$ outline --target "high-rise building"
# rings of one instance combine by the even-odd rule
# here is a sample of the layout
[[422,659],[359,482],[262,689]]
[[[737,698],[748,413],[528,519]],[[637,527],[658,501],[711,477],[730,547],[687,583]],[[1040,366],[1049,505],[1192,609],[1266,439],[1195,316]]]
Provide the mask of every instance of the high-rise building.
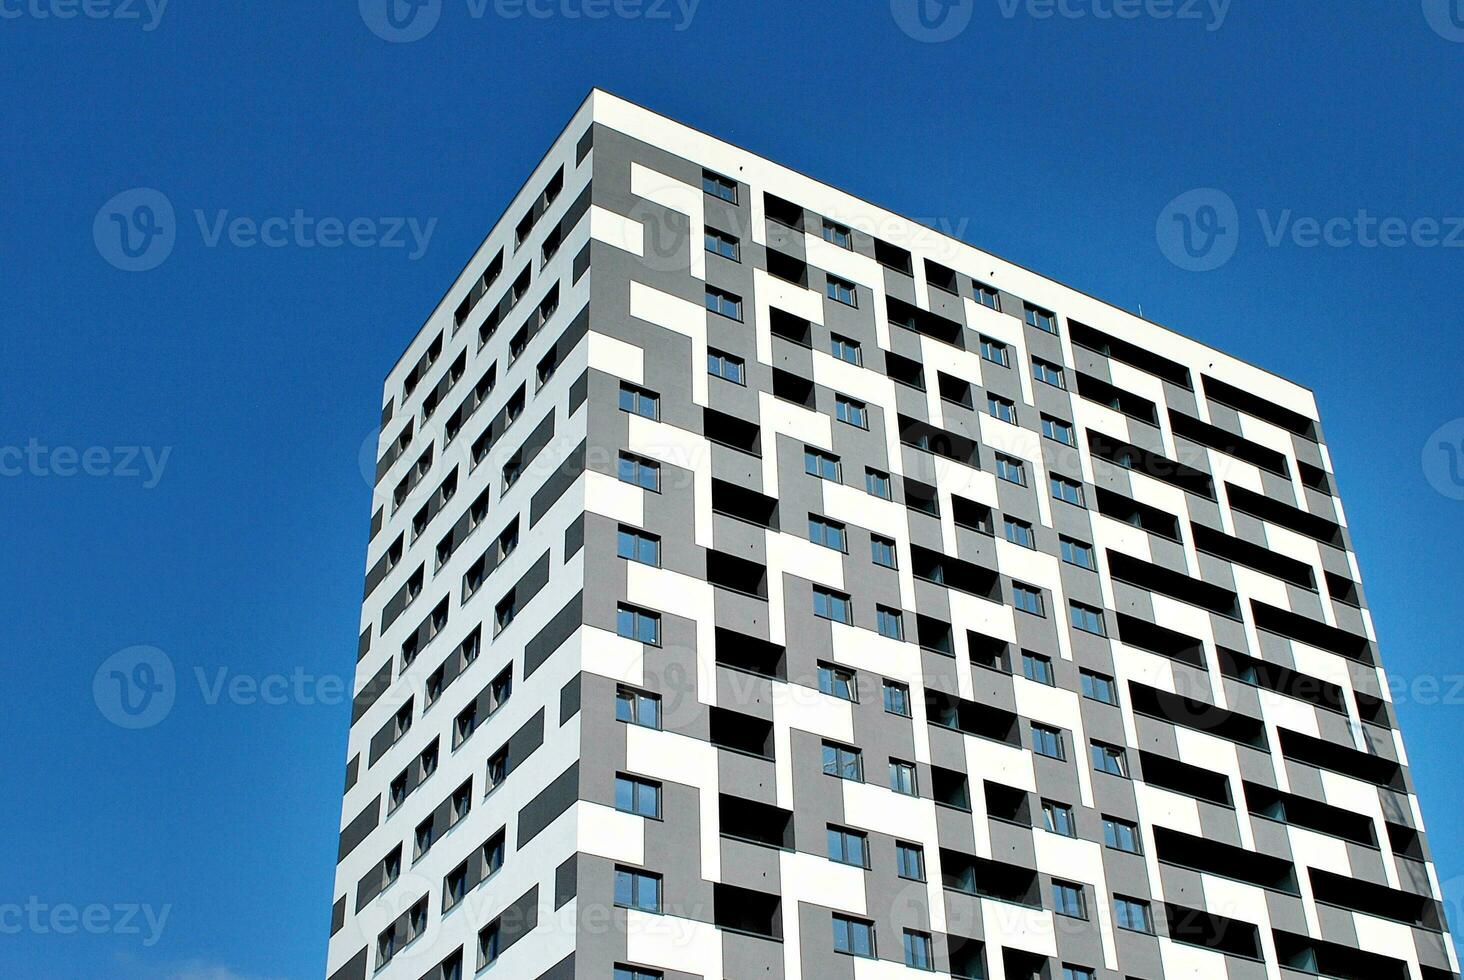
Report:
[[386,378],[327,975],[337,980],[457,980],[479,974],[521,980],[891,980],[917,973],[1013,980],[1326,977],[1443,980],[1458,966],[1313,395],[1301,386],[649,110],[592,91]]

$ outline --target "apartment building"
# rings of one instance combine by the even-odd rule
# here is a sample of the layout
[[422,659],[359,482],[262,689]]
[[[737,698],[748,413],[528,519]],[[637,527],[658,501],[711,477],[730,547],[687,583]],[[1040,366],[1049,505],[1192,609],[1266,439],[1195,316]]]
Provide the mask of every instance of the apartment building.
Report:
[[925,974],[996,980],[1300,979],[1444,980],[1459,969],[1314,398],[1308,389],[598,89],[589,96],[386,378],[326,976],[334,980],[891,980]]

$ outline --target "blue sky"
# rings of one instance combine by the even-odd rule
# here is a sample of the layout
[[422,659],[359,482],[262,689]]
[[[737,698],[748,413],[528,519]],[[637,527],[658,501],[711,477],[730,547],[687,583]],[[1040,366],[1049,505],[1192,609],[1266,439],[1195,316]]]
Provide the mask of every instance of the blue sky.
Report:
[[[1464,902],[1464,834],[1451,812],[1464,782],[1464,672],[1458,653],[1463,494],[1439,442],[1464,443],[1464,12],[1458,0],[1135,3],[1133,18],[1107,17],[1112,0],[966,0],[924,26],[906,5],[437,0],[433,29],[397,44],[374,3],[97,4],[109,17],[60,17],[66,0],[0,0],[0,590],[12,695],[0,715],[0,976],[289,980],[322,977],[370,491],[360,447],[373,435],[381,378],[591,84],[596,83],[1311,385],[1317,391],[1443,878]],[[171,665],[177,693],[165,717],[132,717],[107,698],[112,672]],[[110,213],[130,219],[140,259],[105,243]],[[171,252],[142,250],[173,208]]]

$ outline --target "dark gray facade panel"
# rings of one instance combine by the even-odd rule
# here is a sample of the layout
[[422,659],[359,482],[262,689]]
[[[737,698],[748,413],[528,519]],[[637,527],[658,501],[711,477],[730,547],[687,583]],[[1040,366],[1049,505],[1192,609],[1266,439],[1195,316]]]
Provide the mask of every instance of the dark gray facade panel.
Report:
[[516,845],[521,848],[574,804],[578,795],[579,765],[575,764],[559,776],[519,812]]

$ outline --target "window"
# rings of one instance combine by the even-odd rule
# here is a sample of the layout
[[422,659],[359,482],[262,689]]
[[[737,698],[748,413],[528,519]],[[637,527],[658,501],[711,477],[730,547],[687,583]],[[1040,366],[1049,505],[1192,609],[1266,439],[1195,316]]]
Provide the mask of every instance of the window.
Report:
[[660,566],[660,537],[624,525],[620,525],[617,536],[617,553],[619,557],[656,567]]
[[846,551],[846,533],[845,526],[841,523],[811,514],[808,519],[809,535],[809,541],[842,552]]
[[1027,522],[1009,517],[1004,517],[1004,533],[1007,541],[1029,549],[1035,549],[1036,544],[1033,526]]
[[559,362],[557,350],[551,349],[549,353],[539,362],[536,368],[536,389],[541,388],[550,381],[558,367]]
[[1058,334],[1058,329],[1056,319],[1053,313],[1027,302],[1024,306],[1024,319],[1027,324],[1052,334]]
[[1034,723],[1030,726],[1034,753],[1058,760],[1065,760],[1065,753],[1062,732],[1048,726]]
[[500,922],[496,920],[481,930],[478,937],[479,957],[480,966],[487,966],[496,962],[501,953]]
[[1055,686],[1055,674],[1053,664],[1049,657],[1023,650],[1022,657],[1023,676],[1028,680],[1048,686]]
[[1004,367],[1010,367],[1010,353],[1008,345],[983,335],[979,337],[981,358]]
[[911,717],[910,690],[906,684],[885,679],[883,683],[883,703],[885,712],[905,717]]
[[516,550],[518,543],[519,528],[518,519],[514,518],[510,523],[500,534],[497,540],[498,557],[500,562]]
[[[930,616],[917,615],[917,641],[921,647],[948,656],[955,656],[953,632],[950,624]],[[931,581],[941,581],[938,577]]]
[[1049,832],[1067,837],[1074,838],[1078,837],[1074,812],[1070,806],[1057,802],[1044,800],[1042,804],[1044,828]]
[[401,844],[383,860],[382,877],[385,885],[393,884],[399,877],[401,869]]
[[743,359],[736,356],[713,350],[708,350],[708,373],[740,385],[745,384],[745,363]]
[[827,278],[826,293],[829,298],[836,301],[852,307],[857,307],[856,287],[853,283],[829,274]]
[[990,309],[999,310],[999,298],[997,290],[990,286],[976,281],[974,285],[976,298],[980,304]]
[[1062,368],[1044,360],[1032,358],[1032,375],[1034,379],[1060,389],[1065,389],[1065,376]]
[[1062,969],[1062,980],[1097,980],[1093,970],[1083,967],[1079,967],[1065,964]]
[[863,780],[862,757],[859,750],[824,741],[822,748],[822,764],[824,773],[833,776],[858,782]]
[[446,911],[458,904],[467,893],[467,864],[463,863],[451,870],[442,882],[442,911]]
[[841,479],[841,465],[838,457],[818,450],[806,447],[804,452],[805,470],[807,474],[838,483]]
[[414,860],[418,859],[429,851],[435,841],[435,830],[434,819],[430,817],[417,826],[414,832]]
[[516,596],[516,591],[511,589],[508,594],[503,597],[495,607],[494,617],[495,629],[495,635],[508,627],[512,622],[516,615],[518,608]]
[[505,839],[504,830],[500,829],[481,847],[484,879],[494,874],[502,867],[504,861],[505,847]]
[[915,766],[911,763],[900,760],[890,759],[888,764],[889,788],[895,792],[903,795],[912,796],[918,796],[916,772]]
[[1060,419],[1044,414],[1041,419],[1043,436],[1070,447],[1076,447],[1076,438],[1072,424]]
[[829,590],[816,588],[813,593],[813,601],[814,613],[817,617],[852,626],[852,606],[850,598],[846,595]]
[[903,934],[905,965],[912,968],[929,971],[934,970],[932,944],[932,940],[929,934],[912,930],[906,929]]
[[625,605],[620,605],[617,610],[616,630],[618,635],[626,638],[653,645],[660,645],[660,614]]
[[822,236],[824,240],[839,247],[852,250],[852,237],[850,227],[824,220],[822,224]]
[[713,286],[707,286],[705,290],[705,306],[707,310],[738,321],[742,320],[742,300],[740,296]]
[[1104,843],[1109,848],[1133,854],[1141,854],[1139,830],[1137,825],[1128,821],[1104,815],[1103,819]]
[[1083,886],[1054,879],[1052,885],[1053,911],[1061,915],[1082,919],[1088,918],[1085,897]]
[[708,170],[703,170],[702,183],[704,192],[729,203],[736,204],[738,200],[738,184],[734,181]]
[[1060,549],[1062,560],[1066,562],[1091,571],[1097,571],[1096,560],[1093,547],[1088,544],[1066,536],[1060,536]]
[[501,749],[488,759],[486,771],[487,791],[491,792],[503,783],[509,774],[507,747]]
[[869,868],[867,836],[862,833],[833,825],[827,827],[827,857],[835,862],[863,868]]
[[456,718],[454,724],[454,749],[471,736],[476,729],[478,722],[476,702],[470,702],[466,707]]
[[470,811],[472,799],[471,794],[471,779],[455,790],[450,800],[450,825],[454,825],[466,817]]
[[832,918],[834,951],[864,958],[875,958],[875,928],[872,922],[836,914]]
[[411,727],[413,716],[413,707],[412,698],[394,715],[392,742],[394,743],[399,740]]
[[660,784],[628,776],[617,776],[615,782],[615,808],[622,812],[652,818],[660,818],[660,800],[661,788]]
[[1033,587],[1013,582],[1013,603],[1016,608],[1033,615],[1045,616],[1044,604],[1041,590]]
[[1074,601],[1069,601],[1070,623],[1075,629],[1100,636],[1106,636],[1102,611],[1093,607]]
[[1151,909],[1149,903],[1139,900],[1115,896],[1115,924],[1122,929],[1149,934],[1154,933]]
[[515,454],[504,466],[502,470],[502,487],[505,492],[517,483],[523,471],[523,462],[520,454]]
[[888,500],[892,499],[891,480],[888,473],[870,468],[866,468],[866,491],[872,495]]
[[988,394],[988,411],[990,415],[1002,421],[1017,425],[1017,419],[1015,403],[1008,399],[999,396]]
[[704,231],[704,243],[706,251],[720,255],[735,262],[740,260],[740,244],[738,238],[730,234],[708,227]]
[[613,980],[663,980],[663,974],[658,971],[650,971],[616,965],[613,971]]
[[1115,682],[1112,677],[1087,670],[1083,670],[1080,675],[1083,695],[1090,699],[1111,705],[1118,705],[1118,696]]
[[836,396],[836,418],[840,421],[863,429],[868,429],[868,413],[865,403],[842,396]]
[[512,691],[512,663],[491,682],[489,690],[489,706],[490,714],[495,712],[510,698]]
[[[528,329],[526,325],[517,331],[510,339],[509,346],[509,364],[513,363],[525,352],[529,339]],[[515,296],[515,300],[522,297]]]
[[621,452],[618,460],[617,475],[622,482],[640,486],[644,489],[660,492],[660,467],[658,463]]
[[1050,476],[1050,487],[1052,496],[1056,499],[1081,507],[1085,506],[1084,499],[1084,491],[1081,483],[1061,476]]
[[880,635],[897,640],[903,640],[903,628],[901,612],[885,606],[876,606],[877,628]]
[[817,679],[819,692],[853,702],[857,701],[857,687],[856,672],[826,663],[819,663],[817,667]]
[[653,420],[659,419],[659,396],[655,393],[623,382],[620,387],[619,398],[619,410]]
[[858,365],[862,364],[862,353],[861,346],[858,342],[837,334],[831,334],[830,341],[830,353],[836,358],[851,364]]
[[1090,753],[1093,766],[1098,771],[1121,777],[1127,777],[1127,767],[1125,754],[1122,748],[1102,742],[1093,741],[1090,746]]
[[897,567],[896,560],[896,542],[878,535],[871,535],[871,547],[872,559],[875,564],[892,569]]
[[614,904],[620,907],[654,913],[660,913],[662,909],[661,898],[662,876],[621,867],[615,867]]
[[1027,486],[1027,481],[1024,463],[1018,459],[996,453],[996,460],[997,474],[999,478],[1020,486]]
[[652,729],[660,729],[661,723],[660,712],[661,698],[657,695],[622,686],[617,688],[616,713],[616,720],[622,722]]
[[901,842],[896,842],[897,873],[899,877],[917,881],[925,881],[925,867],[923,853],[923,848],[918,845]]

